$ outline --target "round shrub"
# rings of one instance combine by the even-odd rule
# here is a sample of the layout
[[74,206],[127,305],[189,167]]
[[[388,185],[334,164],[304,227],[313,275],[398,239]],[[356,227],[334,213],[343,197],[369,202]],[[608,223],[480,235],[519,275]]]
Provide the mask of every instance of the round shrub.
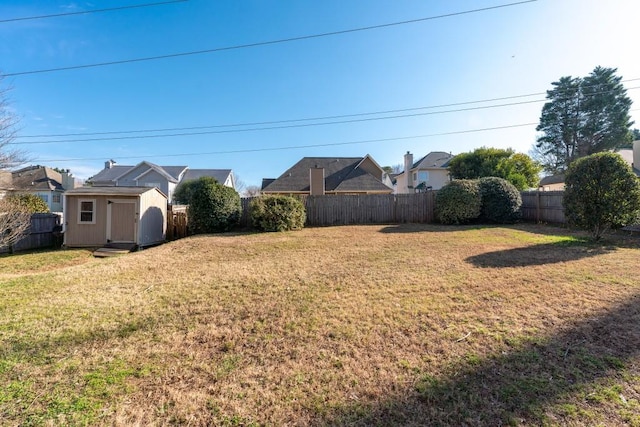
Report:
[[477,218],[481,212],[481,202],[477,180],[455,180],[450,182],[440,189],[436,194],[436,216],[441,223],[445,224],[460,224],[467,223]]
[[494,223],[512,223],[521,218],[521,210],[522,200],[519,190],[507,180],[496,177],[487,177],[479,179],[478,183],[481,201],[481,220]]
[[613,229],[636,223],[640,218],[640,181],[619,154],[603,152],[584,157],[571,163],[565,175],[565,190],[563,201],[566,217],[569,223],[590,231],[596,240],[609,228]]
[[28,193],[18,194],[12,195],[8,197],[12,203],[25,209],[30,213],[49,213],[50,211],[48,206],[46,202],[40,197],[34,194]]
[[306,218],[305,207],[301,201],[293,197],[274,195],[257,197],[250,202],[250,216],[253,226],[258,229],[264,231],[280,231],[295,230],[303,228]]
[[232,188],[221,185],[214,179],[210,177],[201,177],[193,183],[192,192],[188,211],[189,227],[191,231],[196,234],[228,231],[238,224],[241,214],[241,204],[239,194]]

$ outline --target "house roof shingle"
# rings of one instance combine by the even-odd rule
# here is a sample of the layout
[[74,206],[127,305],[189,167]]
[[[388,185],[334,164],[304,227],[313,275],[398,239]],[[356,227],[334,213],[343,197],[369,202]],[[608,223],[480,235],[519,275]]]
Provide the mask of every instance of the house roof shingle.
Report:
[[42,166],[30,166],[25,168],[12,172],[12,188],[18,191],[64,191],[62,184],[62,175],[50,168]]
[[426,155],[417,161],[412,165],[412,169],[421,168],[419,169],[440,168],[446,168],[450,160],[454,157],[452,154],[445,152],[431,152]]
[[357,192],[366,191],[370,192],[381,191],[387,192],[392,190],[375,177],[363,169],[358,167],[365,158],[361,157],[304,157],[293,166],[286,171],[278,178],[272,181],[268,180],[263,180],[263,192],[310,192],[310,184],[309,170],[315,168],[323,168],[325,177],[325,192]]
[[187,169],[183,177],[182,181],[198,179],[205,176],[212,177],[221,184],[224,184],[232,173],[232,169]]

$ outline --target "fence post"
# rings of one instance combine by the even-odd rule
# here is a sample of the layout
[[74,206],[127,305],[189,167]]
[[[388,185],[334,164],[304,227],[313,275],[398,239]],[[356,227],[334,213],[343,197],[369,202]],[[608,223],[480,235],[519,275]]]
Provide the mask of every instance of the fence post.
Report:
[[541,222],[540,217],[541,219],[541,196],[540,191],[537,191],[536,194],[536,223],[540,223]]

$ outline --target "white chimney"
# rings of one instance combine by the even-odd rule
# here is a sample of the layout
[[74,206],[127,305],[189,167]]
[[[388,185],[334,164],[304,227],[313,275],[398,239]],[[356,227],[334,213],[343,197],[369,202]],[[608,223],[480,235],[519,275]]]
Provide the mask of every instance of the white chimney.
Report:
[[111,169],[116,162],[113,160],[111,159],[105,162],[105,169]]
[[414,188],[413,182],[413,178],[411,170],[413,166],[413,156],[408,150],[404,157],[404,169],[406,180],[407,190],[408,194]]

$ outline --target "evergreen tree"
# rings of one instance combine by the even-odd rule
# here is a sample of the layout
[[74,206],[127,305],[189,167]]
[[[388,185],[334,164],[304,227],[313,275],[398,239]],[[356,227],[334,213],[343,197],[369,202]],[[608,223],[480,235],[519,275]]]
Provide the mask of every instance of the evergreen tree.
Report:
[[626,90],[621,83],[622,77],[615,75],[617,69],[600,67],[596,67],[586,78],[561,77],[559,81],[552,83],[554,89],[547,91],[548,102],[544,105],[537,131],[543,132],[537,141],[535,152],[539,154],[538,158],[547,172],[556,173],[564,171],[570,163],[579,158],[600,152],[618,149],[628,144],[631,138],[629,109],[632,103],[631,99],[626,96]]

